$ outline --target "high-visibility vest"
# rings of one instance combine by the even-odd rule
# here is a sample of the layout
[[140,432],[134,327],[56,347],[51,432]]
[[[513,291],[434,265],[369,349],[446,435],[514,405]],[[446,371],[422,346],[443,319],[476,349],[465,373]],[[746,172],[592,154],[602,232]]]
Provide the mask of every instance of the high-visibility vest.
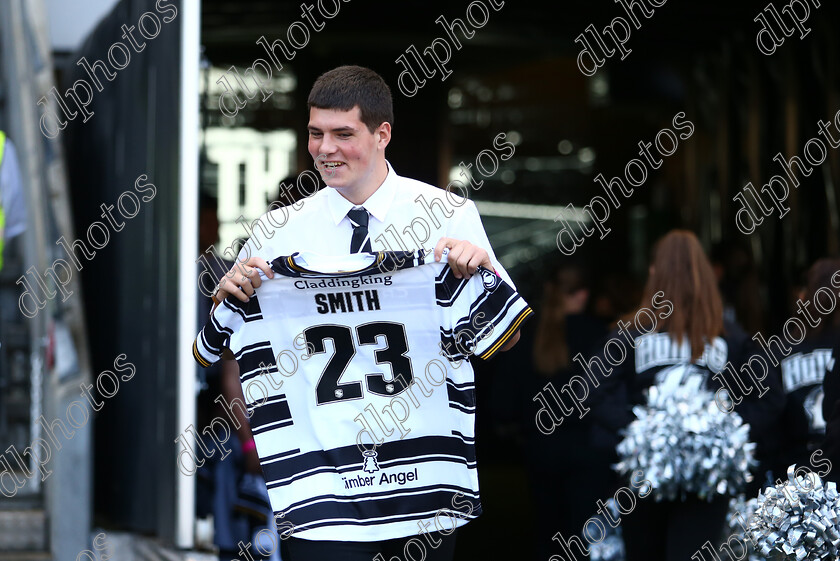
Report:
[[[0,270],[2,270],[3,264],[4,235],[5,223],[5,218],[2,205],[2,199],[0,199]],[[4,132],[0,130],[0,171],[2,168],[6,136]]]

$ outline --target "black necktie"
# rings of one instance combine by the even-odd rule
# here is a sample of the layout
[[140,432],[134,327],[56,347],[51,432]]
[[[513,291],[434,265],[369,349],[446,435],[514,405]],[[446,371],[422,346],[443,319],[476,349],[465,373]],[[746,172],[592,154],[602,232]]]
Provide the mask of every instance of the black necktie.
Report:
[[347,215],[353,226],[353,232],[350,253],[368,252],[372,251],[368,228],[369,216],[364,207],[359,208],[354,208],[348,211]]

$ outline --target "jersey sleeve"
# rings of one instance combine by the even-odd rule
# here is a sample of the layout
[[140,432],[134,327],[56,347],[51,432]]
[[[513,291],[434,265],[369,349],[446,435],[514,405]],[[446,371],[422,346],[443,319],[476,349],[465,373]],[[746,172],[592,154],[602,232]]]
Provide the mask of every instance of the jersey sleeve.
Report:
[[249,304],[257,299],[253,298],[247,303],[243,303],[237,300],[233,302],[229,299],[224,299],[211,313],[209,319],[197,336],[193,344],[193,355],[198,364],[206,368],[220,360],[223,352],[229,345],[230,339],[233,334],[244,322]]
[[465,240],[486,250],[495,270],[500,274],[502,280],[515,290],[515,285],[507,272],[498,260],[491,246],[484,228],[478,211],[474,202],[467,199],[463,205],[457,209],[455,214],[447,224],[446,236],[454,239]]
[[497,274],[482,267],[469,279],[457,279],[447,265],[436,280],[437,302],[443,311],[441,323],[441,344],[444,356],[453,361],[464,359],[473,354],[484,360],[491,358],[516,332],[522,323],[534,313],[521,296]]

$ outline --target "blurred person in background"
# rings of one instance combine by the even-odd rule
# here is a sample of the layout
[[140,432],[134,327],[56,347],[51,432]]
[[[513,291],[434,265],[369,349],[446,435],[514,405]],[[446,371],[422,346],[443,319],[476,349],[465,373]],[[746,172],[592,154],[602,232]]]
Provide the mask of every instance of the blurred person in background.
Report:
[[[810,457],[820,446],[825,436],[826,426],[824,412],[830,415],[832,402],[840,395],[840,386],[835,378],[826,379],[826,371],[831,368],[832,350],[840,338],[840,312],[836,307],[837,280],[832,283],[833,276],[840,280],[840,259],[823,258],[815,262],[806,273],[805,289],[798,295],[811,316],[800,320],[808,324],[802,341],[791,345],[788,356],[781,358],[781,373],[787,401],[781,426],[783,443],[780,460],[774,475],[784,479],[787,466],[791,464],[808,465]],[[819,308],[832,310],[825,314],[818,312]],[[790,342],[785,335],[779,334],[780,340]],[[798,336],[798,330],[792,330],[791,335]],[[833,306],[826,306],[830,296]],[[823,390],[824,379],[826,383],[826,394]]]
[[840,339],[835,339],[834,345],[823,383],[824,397],[822,408],[822,412],[826,422],[825,435],[821,447],[825,457],[831,462],[830,471],[825,476],[826,480],[840,483]]
[[723,301],[725,320],[739,325],[751,334],[762,331],[766,325],[761,301],[762,291],[760,279],[753,257],[749,250],[740,244],[727,241],[717,243],[712,249],[710,257]]
[[[623,320],[635,325],[627,328],[634,343],[626,345],[627,355],[602,382],[602,387],[593,392],[591,406],[594,420],[614,434],[615,442],[619,442],[621,432],[634,418],[632,407],[646,403],[646,391],[659,381],[659,377],[675,367],[686,366],[703,377],[706,388],[713,393],[722,386],[712,378],[715,371],[707,363],[714,355],[719,370],[728,361],[737,369],[758,349],[740,327],[724,320],[723,305],[713,270],[695,234],[684,230],[673,230],[661,239],[655,248],[647,282],[639,308],[651,309],[655,294],[661,291],[665,294],[659,302],[670,301],[670,310],[658,311],[654,326],[649,315],[628,314]],[[627,561],[687,561],[709,539],[720,534],[725,522],[729,497],[715,494],[711,501],[692,494],[684,494],[682,500],[656,500],[652,497],[637,501],[634,511],[622,517],[621,527],[624,535]],[[759,399],[755,390],[734,408],[751,427],[750,438],[759,445],[774,437],[772,430],[784,405],[784,397],[776,372],[766,376],[770,389]],[[610,336],[623,339],[617,331]],[[607,365],[606,355],[598,357]]]
[[[577,414],[570,415],[554,430],[546,434],[546,427],[539,429],[535,416],[541,406],[534,398],[550,383],[558,393],[574,374],[583,374],[580,366],[573,358],[580,353],[588,359],[607,332],[606,324],[587,312],[590,295],[590,284],[587,271],[580,265],[566,265],[553,267],[543,287],[542,300],[537,321],[523,327],[521,343],[509,353],[500,357],[499,369],[508,379],[513,372],[519,380],[519,406],[522,415],[523,455],[534,507],[537,559],[547,559],[551,554],[551,536],[559,531],[566,535],[580,534],[583,524],[597,509],[596,500],[608,497],[615,477],[610,467],[610,456],[602,450],[595,450],[589,443],[590,418],[580,419]],[[503,386],[509,397],[511,388],[509,382]]]
[[0,397],[0,419],[2,423],[0,434],[11,436],[11,425],[6,423],[7,413],[14,405],[14,395],[13,386],[15,379],[26,380],[26,375],[13,367],[15,356],[24,356],[30,352],[27,344],[21,342],[26,339],[26,321],[19,307],[20,289],[16,283],[25,269],[23,257],[24,251],[22,234],[27,230],[27,208],[25,199],[23,179],[14,143],[0,130],[0,387],[3,393]]
[[4,254],[10,253],[11,242],[26,230],[27,219],[25,199],[20,168],[14,145],[4,132],[0,129],[0,270],[3,270]]
[[[197,399],[197,421],[200,431],[215,418],[228,419],[233,414],[237,422],[234,427],[236,432],[228,443],[233,452],[223,460],[215,453],[197,470],[197,516],[202,517],[212,514],[214,523],[214,543],[219,549],[219,555],[224,559],[239,558],[239,542],[250,543],[257,528],[264,527],[272,518],[258,457],[251,432],[248,418],[243,408],[235,406],[225,407],[237,401],[245,403],[239,379],[239,367],[232,355],[208,368],[198,368],[199,392]],[[234,265],[219,254],[217,246],[219,240],[218,199],[203,192],[200,196],[199,221],[199,272],[209,270],[214,280],[223,275]],[[199,327],[206,323],[213,305],[212,299],[200,289],[199,294]]]
[[634,308],[641,294],[641,288],[635,277],[626,271],[612,271],[599,274],[595,277],[595,281],[590,300],[590,308],[593,315],[608,325],[615,324],[616,319]]

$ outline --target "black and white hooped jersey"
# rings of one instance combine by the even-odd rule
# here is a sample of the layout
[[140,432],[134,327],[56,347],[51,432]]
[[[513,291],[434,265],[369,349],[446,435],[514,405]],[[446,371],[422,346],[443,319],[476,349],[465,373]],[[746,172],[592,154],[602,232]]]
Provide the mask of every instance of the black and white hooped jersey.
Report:
[[239,363],[243,392],[276,523],[292,523],[295,537],[316,540],[374,541],[415,535],[428,524],[429,531],[460,526],[480,513],[474,437],[475,385],[469,355],[490,359],[533,312],[524,300],[496,274],[483,268],[469,279],[457,279],[444,259],[437,264],[429,250],[411,252],[381,252],[329,257],[303,252],[271,261],[275,279],[265,279],[247,304],[230,298],[217,307],[193,344],[195,359],[204,366],[216,362],[228,347]]

